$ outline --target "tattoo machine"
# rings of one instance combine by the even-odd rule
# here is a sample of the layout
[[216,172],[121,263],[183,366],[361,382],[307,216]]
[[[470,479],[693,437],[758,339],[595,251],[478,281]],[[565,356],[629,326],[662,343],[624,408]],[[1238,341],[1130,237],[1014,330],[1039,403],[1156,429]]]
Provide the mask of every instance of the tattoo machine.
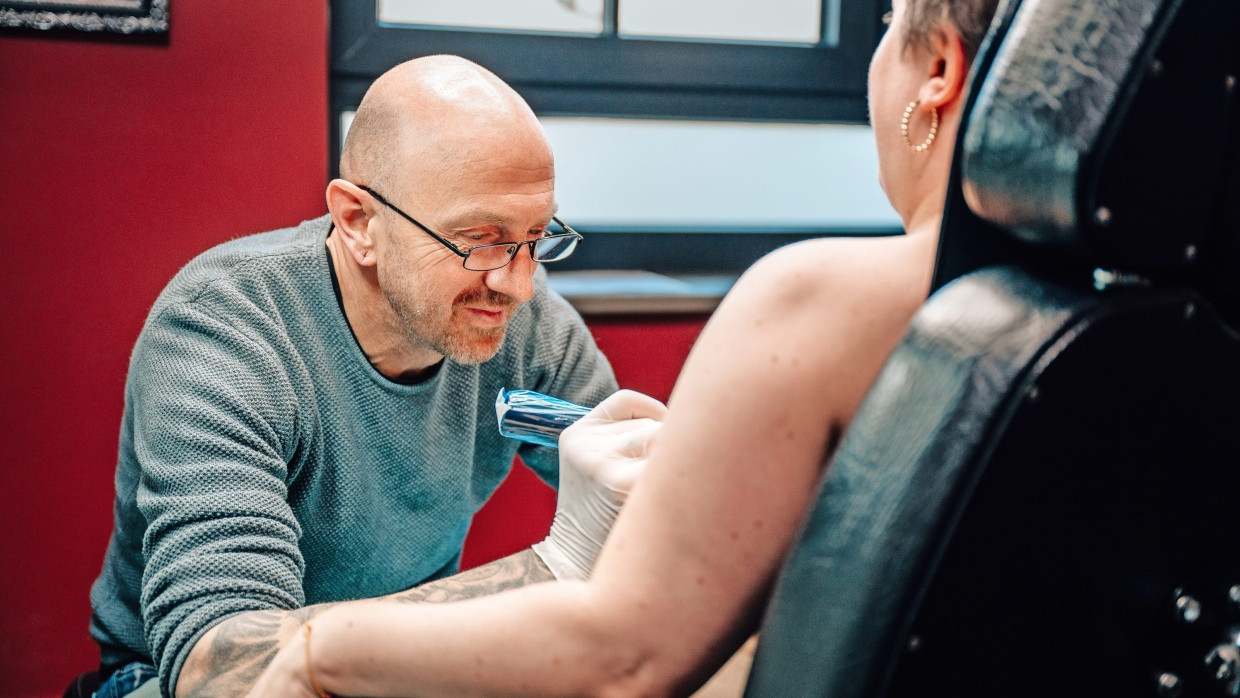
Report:
[[495,404],[499,431],[503,436],[525,442],[557,448],[559,433],[589,412],[589,408],[530,390],[513,390],[501,389]]

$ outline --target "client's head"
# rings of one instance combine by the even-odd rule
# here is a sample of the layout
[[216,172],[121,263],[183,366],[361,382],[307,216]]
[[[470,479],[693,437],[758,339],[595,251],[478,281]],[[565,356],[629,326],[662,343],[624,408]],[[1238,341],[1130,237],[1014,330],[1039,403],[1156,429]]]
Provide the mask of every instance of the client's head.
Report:
[[870,115],[878,150],[880,183],[908,230],[921,226],[936,225],[942,211],[954,143],[962,115],[968,70],[995,12],[999,0],[894,0],[893,9],[886,19],[889,26],[872,59],[868,83]]

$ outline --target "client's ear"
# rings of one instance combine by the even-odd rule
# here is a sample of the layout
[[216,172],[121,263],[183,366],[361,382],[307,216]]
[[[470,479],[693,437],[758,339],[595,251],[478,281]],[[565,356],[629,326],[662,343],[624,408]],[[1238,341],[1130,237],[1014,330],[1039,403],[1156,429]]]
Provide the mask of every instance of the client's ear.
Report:
[[941,22],[929,34],[926,51],[926,77],[918,94],[921,105],[925,108],[933,108],[943,111],[959,101],[964,94],[968,68],[964,43],[956,27],[951,22]]

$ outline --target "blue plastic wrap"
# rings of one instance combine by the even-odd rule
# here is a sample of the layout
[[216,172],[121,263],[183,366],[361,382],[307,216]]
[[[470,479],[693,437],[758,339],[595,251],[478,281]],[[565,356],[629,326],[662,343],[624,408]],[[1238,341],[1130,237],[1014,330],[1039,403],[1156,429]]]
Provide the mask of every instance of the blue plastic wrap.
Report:
[[557,448],[559,433],[585,415],[590,408],[529,390],[513,390],[501,389],[496,401],[496,412],[499,431],[503,435],[520,441]]

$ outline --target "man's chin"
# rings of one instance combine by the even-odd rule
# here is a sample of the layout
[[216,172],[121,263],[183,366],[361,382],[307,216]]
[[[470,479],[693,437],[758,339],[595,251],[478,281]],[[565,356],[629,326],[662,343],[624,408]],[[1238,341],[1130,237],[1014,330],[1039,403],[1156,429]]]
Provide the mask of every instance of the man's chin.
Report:
[[493,358],[501,348],[504,338],[504,326],[491,331],[482,332],[474,331],[467,337],[462,337],[443,353],[457,363],[470,365],[483,363]]

